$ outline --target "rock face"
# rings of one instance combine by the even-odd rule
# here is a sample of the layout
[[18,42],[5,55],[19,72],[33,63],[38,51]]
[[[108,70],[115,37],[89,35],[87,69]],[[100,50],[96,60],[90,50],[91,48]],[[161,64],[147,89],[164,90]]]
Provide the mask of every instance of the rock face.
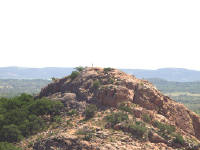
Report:
[[[176,128],[185,134],[190,136],[195,137],[200,141],[200,117],[196,114],[189,110],[183,105],[174,101],[168,97],[164,95],[158,90],[149,82],[145,80],[138,79],[133,76],[120,71],[115,69],[111,69],[107,70],[102,68],[86,68],[78,74],[76,78],[73,79],[69,76],[62,79],[59,79],[42,89],[38,96],[39,98],[43,97],[47,97],[55,100],[59,100],[63,102],[66,107],[80,109],[81,112],[85,107],[86,103],[95,103],[100,105],[114,107],[118,107],[122,102],[127,102],[141,106],[132,110],[136,117],[141,117],[145,113],[149,114],[152,118],[164,121],[176,126]],[[152,142],[158,143],[160,142],[166,144],[166,141],[156,134],[152,134],[151,137]]]
[[133,101],[134,93],[133,91],[128,89],[128,88],[121,86],[105,86],[104,88],[100,89],[98,93],[97,94],[97,98],[101,104],[106,105],[112,106],[114,107],[118,105],[119,103],[127,101]]

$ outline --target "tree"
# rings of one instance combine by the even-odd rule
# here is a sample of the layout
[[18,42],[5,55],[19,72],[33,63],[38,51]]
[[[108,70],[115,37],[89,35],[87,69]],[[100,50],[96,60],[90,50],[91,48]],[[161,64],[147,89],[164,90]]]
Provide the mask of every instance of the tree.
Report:
[[16,125],[12,124],[11,125],[7,125],[3,126],[3,127],[0,132],[1,138],[0,136],[1,140],[2,141],[13,142],[17,142],[21,140],[22,139],[22,135],[20,131]]

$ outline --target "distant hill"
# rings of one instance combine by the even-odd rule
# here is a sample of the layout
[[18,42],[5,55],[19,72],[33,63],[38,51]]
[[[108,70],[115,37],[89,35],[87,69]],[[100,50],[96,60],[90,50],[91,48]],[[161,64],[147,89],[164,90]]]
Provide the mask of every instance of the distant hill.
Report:
[[[0,79],[49,79],[53,77],[60,78],[70,74],[73,70],[73,68],[61,68],[57,67],[37,68],[31,68],[13,67],[4,67],[0,68]],[[161,78],[170,81],[185,82],[200,81],[200,71],[191,70],[179,68],[164,68],[155,70],[133,69],[119,69],[127,73],[135,75],[138,78]]]
[[168,81],[163,79],[155,78],[148,78],[150,79],[146,79],[155,85],[161,92],[166,93],[170,93],[174,92],[172,93],[179,92],[187,92],[195,94],[200,94],[200,81],[194,82],[182,82]]
[[32,68],[14,67],[4,67],[0,68],[0,79],[49,79],[53,77],[55,77],[60,78],[65,76],[69,74],[73,71],[73,68],[58,68],[54,67],[40,68]]
[[162,69],[152,70],[134,69],[122,69],[124,72],[135,75],[138,78],[159,78],[170,81],[185,82],[200,81],[200,71],[186,69],[180,68],[160,68]]

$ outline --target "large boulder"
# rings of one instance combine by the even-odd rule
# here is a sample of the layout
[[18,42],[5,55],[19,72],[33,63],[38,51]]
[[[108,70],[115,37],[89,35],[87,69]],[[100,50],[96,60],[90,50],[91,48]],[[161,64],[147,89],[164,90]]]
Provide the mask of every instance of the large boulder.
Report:
[[98,91],[97,95],[97,99],[101,104],[106,105],[112,106],[115,107],[119,105],[120,103],[124,102],[133,101],[134,93],[133,91],[128,89],[128,88],[122,86],[118,86],[108,85],[109,86],[104,86]]

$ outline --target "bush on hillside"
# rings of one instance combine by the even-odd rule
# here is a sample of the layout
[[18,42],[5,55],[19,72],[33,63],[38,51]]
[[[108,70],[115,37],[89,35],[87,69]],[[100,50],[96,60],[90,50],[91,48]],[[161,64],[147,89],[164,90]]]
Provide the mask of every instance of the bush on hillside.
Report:
[[181,135],[180,134],[176,134],[178,135],[175,135],[175,139],[172,141],[175,143],[183,145],[185,142],[185,141]]
[[37,100],[32,103],[29,107],[29,111],[33,114],[38,115],[58,115],[60,111],[63,106],[63,104],[57,101],[51,101],[47,99],[39,99],[41,100]]
[[22,139],[22,135],[21,132],[17,126],[13,124],[9,125],[7,125],[3,126],[3,127],[0,131],[0,136],[1,134],[0,140],[8,142],[17,142],[21,140]]
[[132,108],[131,110],[130,105],[129,107],[127,103],[121,103],[118,108],[123,111],[127,112],[132,113]]
[[80,72],[84,70],[84,67],[80,66],[75,68],[78,72]]
[[111,123],[112,127],[113,126],[121,122],[129,120],[128,119],[128,117],[127,113],[122,112],[118,112],[116,113],[112,113],[112,114],[105,117],[106,120],[110,123]]
[[174,132],[175,132],[176,128],[175,130],[175,126],[162,123],[158,121],[156,121],[152,124],[160,130],[160,132],[164,132],[168,134],[170,134]]
[[27,137],[38,132],[39,132],[44,129],[46,125],[47,125],[43,119],[44,114],[45,115],[50,115],[51,119],[52,118],[56,115],[58,115],[62,109],[63,105],[61,102],[57,102],[46,99],[38,99],[34,100],[33,96],[25,94],[21,94],[23,95],[17,97],[11,98],[0,98],[0,142],[15,142],[20,141],[23,137]]
[[95,80],[93,83],[93,87],[94,89],[98,89],[99,88],[101,84],[99,80]]
[[144,114],[142,117],[144,122],[149,123],[151,123],[152,119],[151,118],[148,114]]
[[0,150],[22,150],[19,148],[14,146],[13,144],[5,142],[0,142]]
[[108,72],[113,70],[113,68],[107,67],[109,68],[104,68],[104,72],[107,73],[108,73]]
[[72,71],[71,75],[70,76],[70,77],[73,81],[80,73],[77,71]]
[[90,141],[94,136],[95,130],[94,129],[85,127],[86,128],[79,129],[77,132],[78,135],[83,135],[83,139],[87,141]]
[[94,117],[95,113],[97,110],[97,109],[96,105],[92,104],[91,104],[87,106],[85,112],[85,117],[86,119],[90,119],[90,118]]
[[128,129],[129,127],[129,132],[135,137],[139,139],[145,138],[144,137],[144,136],[147,131],[147,127],[146,129],[145,125],[136,123],[136,124],[129,125]]

